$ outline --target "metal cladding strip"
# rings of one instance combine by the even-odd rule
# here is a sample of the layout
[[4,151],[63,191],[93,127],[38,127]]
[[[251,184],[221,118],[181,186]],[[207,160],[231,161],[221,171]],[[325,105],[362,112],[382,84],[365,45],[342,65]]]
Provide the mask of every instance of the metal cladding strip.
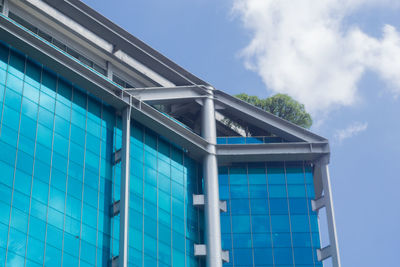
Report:
[[316,165],[316,171],[322,181],[324,193],[324,199],[326,211],[327,220],[329,236],[330,245],[328,250],[332,260],[333,267],[341,267],[340,259],[338,243],[336,227],[334,211],[333,207],[331,187],[329,171],[328,164],[327,165],[328,160],[323,157]]
[[118,267],[128,267],[128,257],[129,221],[129,205],[130,163],[130,135],[131,108],[127,106],[122,112],[122,137],[121,160],[121,188],[119,208],[120,214],[119,241],[119,246]]
[[[206,257],[206,263],[208,267],[222,267],[222,261],[221,231],[220,220],[219,192],[218,173],[218,169],[217,158],[215,153],[216,135],[216,125],[214,103],[212,96],[204,99],[202,109],[202,122],[201,127],[202,135],[209,143],[209,153],[204,156],[203,161],[203,168],[205,196],[205,205],[204,209],[205,223]],[[212,94],[212,90],[210,90],[210,94]]]
[[303,141],[308,142],[317,142],[326,141],[328,140],[315,134],[303,128],[252,105],[226,93],[215,89],[214,94],[217,103],[222,104],[229,113],[246,121],[251,121],[255,125],[272,133],[291,141],[299,142]]
[[[109,79],[99,74],[92,69],[84,65],[61,50],[18,25],[8,18],[0,14],[0,36],[2,40],[12,45],[32,58],[38,61],[67,79],[73,81],[78,86],[86,90],[95,96],[101,99],[118,110],[120,110],[129,105],[127,101],[123,99],[123,94],[126,96],[122,88]],[[190,151],[193,158],[200,159],[207,151],[208,142],[201,137],[175,122],[145,103],[133,97],[132,100],[132,116],[139,122],[155,131],[162,132],[165,137],[171,139],[171,141]]]

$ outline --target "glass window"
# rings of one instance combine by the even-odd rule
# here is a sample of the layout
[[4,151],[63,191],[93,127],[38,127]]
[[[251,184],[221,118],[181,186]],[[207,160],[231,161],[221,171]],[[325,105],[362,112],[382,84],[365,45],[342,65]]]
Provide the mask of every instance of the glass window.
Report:
[[234,258],[235,265],[245,265],[250,266],[253,264],[253,260],[252,249],[235,249],[233,254]]
[[292,265],[293,263],[293,259],[292,248],[274,248],[274,256],[275,264],[280,265]]
[[[8,251],[20,255],[25,255],[26,239],[26,233],[24,233],[12,227],[11,226],[9,232],[8,247]],[[9,264],[11,265],[9,266],[18,266],[18,265]],[[20,265],[19,266],[24,266],[22,265],[24,264]]]
[[235,233],[250,233],[250,220],[248,215],[233,215],[232,218],[232,231]]
[[230,203],[231,203],[231,211],[232,215],[244,215],[249,214],[250,210],[249,204],[249,200],[247,199],[232,199]]
[[268,265],[272,265],[273,263],[273,261],[272,248],[255,248],[254,251],[254,262],[256,266],[261,265],[259,266]]
[[30,236],[28,237],[27,250],[27,258],[37,263],[41,263],[42,265],[43,261],[44,243]]
[[286,215],[271,215],[271,219],[272,229],[273,232],[290,232],[289,219],[290,218]]

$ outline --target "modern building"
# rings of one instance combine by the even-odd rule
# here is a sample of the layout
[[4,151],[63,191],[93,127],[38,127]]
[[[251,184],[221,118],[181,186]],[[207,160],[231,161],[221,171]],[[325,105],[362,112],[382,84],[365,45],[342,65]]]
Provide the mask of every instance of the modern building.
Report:
[[[322,266],[325,259],[331,258],[334,266],[340,266],[328,170],[329,145],[326,139],[241,101],[215,88],[183,69],[78,0],[2,0],[1,4],[0,31],[0,266],[258,266],[301,267]],[[321,248],[318,213],[325,210],[329,242]]]

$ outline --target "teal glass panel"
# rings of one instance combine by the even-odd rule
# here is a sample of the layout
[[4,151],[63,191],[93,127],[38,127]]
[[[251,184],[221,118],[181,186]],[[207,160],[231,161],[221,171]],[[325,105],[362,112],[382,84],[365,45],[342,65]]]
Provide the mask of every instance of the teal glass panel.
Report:
[[199,164],[187,156],[185,151],[137,122],[133,122],[131,126],[131,156],[130,207],[129,246],[132,253],[128,260],[129,264],[133,266],[152,266],[157,262],[162,266],[184,266],[186,262],[191,262],[193,266],[201,266],[202,260],[193,255],[193,246],[203,242],[202,235],[202,224],[198,220],[200,210],[195,208],[192,203],[192,194],[201,194]]
[[228,212],[221,214],[222,249],[229,250],[233,260],[223,266],[280,266],[284,267],[297,266],[322,266],[316,259],[316,251],[319,247],[319,238],[317,217],[310,207],[314,195],[309,193],[313,187],[312,167],[302,162],[269,162],[265,163],[253,163],[232,165],[219,168],[220,192],[220,198],[227,200]]
[[[0,43],[0,103],[4,107],[1,121],[0,150],[0,192],[2,196],[0,203],[0,234],[1,238],[0,247],[4,247],[8,244],[9,249],[2,252],[0,266],[4,265],[7,251],[7,264],[11,266],[41,266],[60,266],[62,258],[65,266],[77,266],[81,261],[81,266],[94,266],[97,260],[98,265],[107,266],[112,256],[118,254],[118,246],[111,254],[112,239],[118,241],[118,237],[111,231],[113,223],[109,211],[114,190],[113,180],[118,173],[117,167],[113,167],[111,154],[115,149],[115,136],[111,129],[115,129],[115,111],[79,88],[73,87],[71,83],[7,45]],[[9,234],[4,236],[5,228]]]

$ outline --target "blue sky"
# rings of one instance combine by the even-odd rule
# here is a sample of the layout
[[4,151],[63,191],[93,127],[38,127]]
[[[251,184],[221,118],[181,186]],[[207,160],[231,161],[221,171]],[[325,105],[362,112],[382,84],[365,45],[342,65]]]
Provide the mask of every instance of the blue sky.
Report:
[[123,0],[119,1],[85,0],[87,4],[189,71],[220,89],[232,94],[244,92],[262,97],[267,97],[277,92],[287,93],[306,104],[306,108],[311,111],[315,122],[312,130],[330,140],[332,153],[330,166],[339,242],[343,266],[398,266],[400,210],[399,206],[400,168],[400,145],[398,141],[400,134],[400,21],[400,4],[395,0],[328,0],[324,1],[306,0],[291,1],[285,0],[153,0],[141,1]]

